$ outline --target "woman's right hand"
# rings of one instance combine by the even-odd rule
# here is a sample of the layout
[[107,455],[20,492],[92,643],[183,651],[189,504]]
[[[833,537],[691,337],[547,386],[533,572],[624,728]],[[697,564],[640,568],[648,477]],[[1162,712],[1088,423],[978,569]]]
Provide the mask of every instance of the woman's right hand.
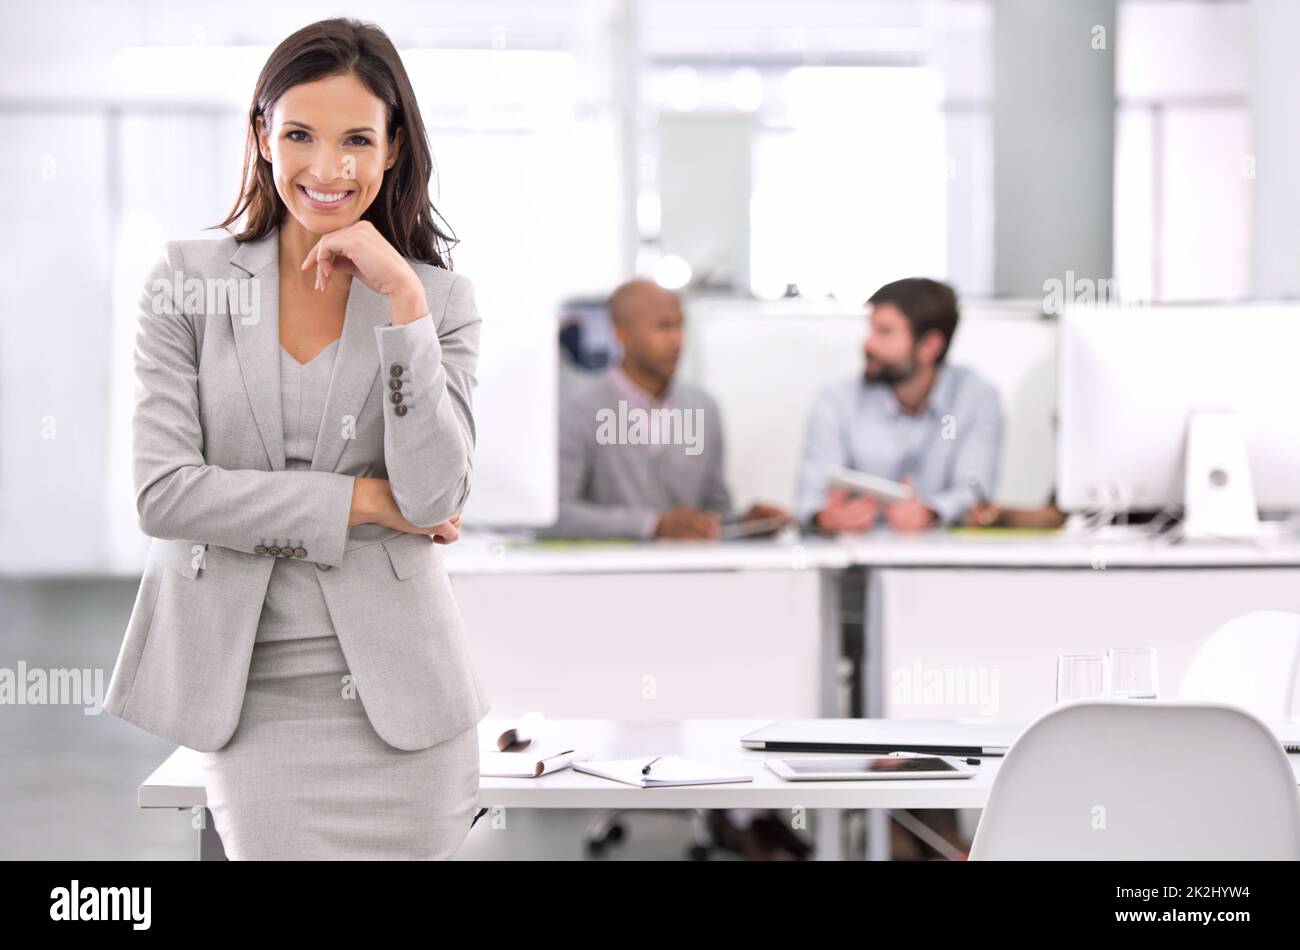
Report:
[[435,543],[450,544],[458,539],[462,514],[457,514],[447,521],[431,526],[418,526],[408,521],[401,513],[392,494],[389,481],[383,478],[357,477],[350,520],[350,525],[364,523],[377,523],[407,533],[423,534],[431,536]]

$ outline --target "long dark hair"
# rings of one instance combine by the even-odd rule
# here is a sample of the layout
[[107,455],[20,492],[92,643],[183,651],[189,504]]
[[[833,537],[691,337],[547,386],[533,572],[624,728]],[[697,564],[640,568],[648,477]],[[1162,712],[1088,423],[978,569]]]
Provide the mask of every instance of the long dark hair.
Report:
[[405,257],[451,270],[451,246],[458,241],[428,197],[433,164],[426,131],[406,72],[394,45],[379,27],[350,18],[333,18],[309,24],[283,40],[271,54],[259,75],[249,113],[249,126],[240,194],[226,219],[214,227],[227,229],[247,210],[248,216],[244,230],[234,236],[240,242],[262,238],[283,221],[287,208],[275,188],[271,166],[258,149],[257,122],[259,117],[268,125],[273,107],[288,88],[331,76],[353,74],[387,106],[387,139],[392,144],[398,128],[404,128],[404,144],[392,169],[384,176],[382,191],[362,215]]

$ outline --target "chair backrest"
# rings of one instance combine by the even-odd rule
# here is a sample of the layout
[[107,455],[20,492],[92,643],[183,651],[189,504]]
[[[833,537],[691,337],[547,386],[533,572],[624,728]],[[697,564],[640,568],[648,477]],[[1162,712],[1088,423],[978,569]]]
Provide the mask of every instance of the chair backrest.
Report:
[[1297,680],[1300,675],[1300,614],[1278,611],[1257,611],[1231,620],[1219,627],[1197,653],[1182,682],[1178,696],[1180,700],[1228,703],[1239,706],[1266,720],[1290,717],[1295,711]]
[[1084,701],[1060,705],[1031,724],[1013,743],[997,773],[969,855],[972,860],[1025,859],[1108,860],[1300,859],[1300,796],[1295,775],[1279,740],[1264,723],[1244,710],[1230,705],[1135,700],[1129,701]]

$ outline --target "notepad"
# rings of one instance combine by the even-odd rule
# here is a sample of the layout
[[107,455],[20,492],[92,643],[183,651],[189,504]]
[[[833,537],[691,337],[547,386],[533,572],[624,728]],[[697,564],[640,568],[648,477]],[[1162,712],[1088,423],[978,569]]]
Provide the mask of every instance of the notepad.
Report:
[[584,757],[583,749],[562,749],[556,750],[535,749],[527,752],[497,752],[486,750],[480,752],[480,775],[486,777],[507,777],[530,778],[548,774],[570,766],[575,759]]
[[573,762],[572,769],[626,784],[641,787],[653,787],[751,782],[753,775],[735,773],[670,755],[660,758],[653,766],[649,775],[643,775],[641,769],[655,757],[647,756],[635,759]]

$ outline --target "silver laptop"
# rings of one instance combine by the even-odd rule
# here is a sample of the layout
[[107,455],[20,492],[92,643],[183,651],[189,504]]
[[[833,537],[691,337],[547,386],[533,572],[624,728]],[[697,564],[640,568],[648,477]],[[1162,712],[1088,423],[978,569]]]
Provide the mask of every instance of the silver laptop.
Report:
[[[1027,724],[968,720],[836,719],[793,719],[775,722],[742,736],[741,743],[744,748],[772,751],[823,752],[921,752],[944,755],[1002,756]],[[1266,721],[1287,753],[1300,753],[1300,723],[1284,720]]]
[[741,737],[742,747],[770,751],[847,752],[922,752],[945,755],[1002,756],[1026,725],[1021,723],[965,721],[880,719],[792,719],[772,723]]

